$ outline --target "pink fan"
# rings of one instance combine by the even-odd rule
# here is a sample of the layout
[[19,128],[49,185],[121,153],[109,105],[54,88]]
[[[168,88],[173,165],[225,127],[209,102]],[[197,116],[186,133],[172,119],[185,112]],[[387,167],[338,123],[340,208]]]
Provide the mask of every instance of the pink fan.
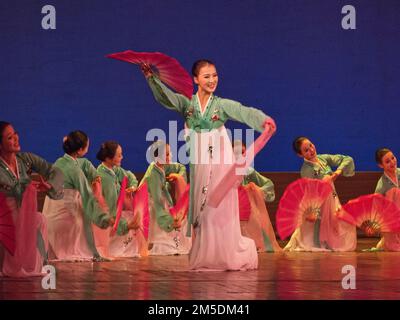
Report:
[[279,203],[279,204],[276,216],[276,222],[278,233],[282,240],[283,240],[293,233],[303,222],[305,220],[313,222],[317,219],[322,205],[327,198],[333,191],[331,184],[324,181],[315,179],[301,178],[291,183],[286,189]]
[[242,186],[239,186],[238,191],[239,206],[239,210],[240,220],[243,221],[248,221],[251,213],[251,206],[248,194],[246,188]]
[[[136,192],[135,193],[133,200],[133,207],[134,217],[138,217],[139,222],[141,220],[142,222],[143,229],[143,233],[147,241],[148,237],[149,229],[149,208],[148,201],[149,195],[148,197],[147,181],[140,186],[138,188]],[[141,219],[140,218],[141,215]]]
[[158,52],[137,52],[130,50],[122,52],[107,55],[107,57],[139,65],[144,64],[148,65],[161,81],[169,86],[179,93],[183,94],[185,96],[190,100],[192,99],[193,87],[192,79],[185,69],[181,66],[177,60],[162,53]]
[[387,191],[385,195],[386,199],[390,200],[390,201],[394,202],[395,205],[400,208],[400,189],[398,188],[392,188],[388,191]]
[[118,226],[122,213],[124,201],[126,193],[126,191],[128,180],[126,176],[124,176],[123,181],[122,179],[121,186],[119,196],[117,200],[116,218],[115,221],[112,231],[114,234],[117,230]]
[[353,217],[357,226],[364,231],[367,236],[371,236],[380,233],[385,233],[400,232],[400,209],[391,201],[380,194],[372,194],[368,195],[364,195],[350,201],[342,207]]
[[187,214],[188,210],[189,202],[189,196],[190,186],[188,183],[185,189],[185,190],[180,198],[177,202],[174,207],[170,208],[170,213],[173,217],[177,217],[179,215],[183,220]]
[[233,163],[227,172],[219,182],[211,193],[208,205],[212,207],[217,208],[223,199],[235,185],[238,185],[243,178],[247,171],[247,169],[253,161],[256,155],[266,144],[272,136],[271,130],[264,130],[262,133],[247,150],[246,153],[245,163]]
[[16,245],[15,226],[13,221],[12,212],[7,203],[5,195],[2,193],[0,193],[0,241],[10,254],[14,256]]

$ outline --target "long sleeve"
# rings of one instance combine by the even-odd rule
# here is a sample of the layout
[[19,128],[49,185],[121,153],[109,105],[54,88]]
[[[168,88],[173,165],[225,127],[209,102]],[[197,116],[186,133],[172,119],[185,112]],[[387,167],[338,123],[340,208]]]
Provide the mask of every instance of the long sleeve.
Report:
[[[116,207],[118,196],[119,189],[118,191],[115,184],[115,177],[110,175],[105,172],[101,170],[101,164],[97,170],[98,174],[102,179],[102,193],[107,204],[109,209],[109,214],[114,217],[116,216]],[[128,233],[128,225],[127,221],[123,218],[121,218],[118,225],[117,234],[120,235],[124,235]]]
[[343,176],[348,177],[353,176],[355,173],[355,168],[354,161],[352,157],[338,154],[334,155],[326,154],[322,155],[320,155],[328,164],[328,165],[332,167],[336,167],[342,171]]
[[119,182],[121,183],[124,177],[126,176],[128,180],[128,187],[136,187],[138,186],[138,182],[135,175],[130,171],[124,169],[120,167],[114,167],[114,169],[113,169],[116,175]]
[[87,180],[83,174],[75,174],[71,176],[71,179],[75,189],[79,191],[82,199],[83,210],[86,217],[95,224],[101,228],[107,228],[109,224],[109,218],[108,214],[102,211],[97,201],[94,196],[90,186]]
[[165,209],[163,201],[163,197],[162,193],[163,187],[161,184],[156,172],[153,171],[147,178],[147,182],[149,194],[152,200],[152,203],[157,223],[161,229],[167,232],[171,232],[173,230],[172,226],[173,222],[173,218]]
[[[375,193],[379,193],[383,195],[384,195],[391,189],[395,187],[398,187],[395,183],[384,174],[383,174],[379,180],[376,186]],[[400,180],[400,168],[397,168],[397,175],[399,182]]]
[[150,76],[147,80],[150,87],[156,100],[162,105],[168,109],[176,111],[183,114],[186,108],[190,103],[189,99],[184,96],[180,94],[175,93],[167,87],[155,76]]
[[381,177],[378,182],[376,186],[375,193],[378,193],[384,195],[386,193],[387,189],[387,187],[385,187],[385,185],[383,181],[383,177]]
[[236,101],[231,100],[227,99],[220,99],[220,105],[222,108],[226,118],[237,121],[243,123],[256,130],[260,132],[264,131],[263,124],[269,117],[260,110],[251,107],[247,107]]
[[63,188],[64,176],[61,170],[37,155],[30,153],[22,153],[18,155],[26,162],[31,164],[33,170],[43,176],[47,183],[48,183],[53,187],[46,194],[51,198],[57,200],[63,198]]
[[186,182],[187,182],[187,173],[186,168],[183,164],[177,163],[169,163],[171,164],[164,165],[165,175],[167,176],[172,173],[174,173],[178,174],[183,177]]
[[247,183],[252,182],[256,184],[263,192],[264,196],[264,200],[267,202],[273,202],[275,198],[274,184],[271,180],[265,177],[255,170],[253,169],[250,174],[246,177],[246,181]]
[[90,183],[91,183],[99,176],[97,170],[89,160],[85,158],[79,158],[78,161],[80,167],[84,173],[89,182]]

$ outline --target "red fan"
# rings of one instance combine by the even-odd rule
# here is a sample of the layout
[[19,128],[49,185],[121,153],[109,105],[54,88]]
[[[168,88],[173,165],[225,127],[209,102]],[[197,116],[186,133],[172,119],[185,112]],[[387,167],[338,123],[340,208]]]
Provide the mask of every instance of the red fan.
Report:
[[390,200],[390,201],[394,202],[395,205],[400,208],[400,189],[398,188],[392,188],[388,191],[387,191],[385,195],[386,199]]
[[144,64],[148,65],[161,81],[169,86],[179,93],[183,94],[185,96],[190,100],[192,99],[193,89],[193,83],[191,78],[185,69],[181,66],[177,60],[162,53],[158,52],[137,52],[131,50],[107,55],[107,57],[139,65]]
[[189,205],[189,196],[190,186],[191,185],[187,184],[185,190],[182,195],[177,202],[174,207],[170,208],[170,214],[174,217],[178,217],[179,215],[179,219],[183,220],[187,214]]
[[148,193],[147,184],[146,182],[139,186],[139,187],[135,193],[133,200],[133,206],[134,218],[135,218],[142,221],[143,231],[144,237],[145,235],[146,240],[148,239],[149,227],[149,216]]
[[247,189],[241,185],[238,189],[239,210],[240,221],[248,221],[251,213],[251,206],[249,198],[247,191]]
[[324,181],[315,179],[301,178],[291,183],[286,189],[279,203],[276,217],[276,221],[278,233],[282,240],[289,236],[306,220],[313,222],[317,219],[321,206],[327,198],[333,191],[331,184]]
[[380,194],[371,194],[369,195],[361,196],[353,200],[351,200],[345,205],[343,207],[354,219],[357,226],[364,231],[367,236],[371,236],[382,232],[385,233],[400,232],[400,209],[391,201]]
[[16,245],[15,226],[13,221],[12,212],[8,205],[7,206],[6,198],[4,194],[0,193],[0,241],[10,254],[14,256]]
[[118,226],[122,213],[124,201],[126,193],[126,191],[128,180],[126,176],[124,176],[123,181],[122,179],[121,186],[119,196],[117,200],[116,218],[115,221],[112,231],[114,234],[117,230]]

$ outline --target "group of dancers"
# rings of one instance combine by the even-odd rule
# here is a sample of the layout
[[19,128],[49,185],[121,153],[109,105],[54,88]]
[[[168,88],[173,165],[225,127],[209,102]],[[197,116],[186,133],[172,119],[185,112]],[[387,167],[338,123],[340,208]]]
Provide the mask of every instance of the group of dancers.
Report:
[[[53,164],[32,153],[21,152],[18,134],[11,123],[0,122],[0,198],[1,212],[10,211],[15,229],[15,244],[7,246],[5,238],[0,243],[0,271],[3,276],[19,277],[41,275],[43,263],[53,259],[65,261],[107,261],[120,257],[138,257],[152,255],[189,254],[189,270],[249,270],[258,268],[258,252],[305,251],[354,251],[357,243],[356,226],[339,219],[336,213],[342,206],[335,191],[324,201],[317,219],[304,221],[294,232],[285,248],[279,246],[267,211],[266,202],[274,201],[275,195],[273,182],[249,166],[239,188],[233,185],[225,194],[217,207],[209,205],[210,198],[238,155],[246,156],[246,146],[240,141],[231,142],[224,125],[227,120],[239,121],[259,132],[267,130],[272,134],[277,130],[274,120],[258,109],[244,106],[238,102],[214,96],[219,81],[215,63],[203,59],[195,62],[192,69],[193,80],[198,87],[197,93],[190,99],[169,89],[145,63],[140,66],[156,100],[166,108],[179,112],[185,120],[185,127],[192,132],[187,142],[191,156],[189,184],[190,183],[188,215],[173,216],[170,211],[187,190],[188,179],[185,165],[171,162],[171,152],[167,142],[158,140],[149,147],[152,160],[140,184],[132,172],[122,168],[122,146],[114,141],[106,141],[98,148],[97,159],[101,162],[96,169],[85,157],[89,147],[89,137],[82,131],[72,131],[63,140],[64,155]],[[342,155],[317,154],[314,144],[306,137],[298,137],[293,143],[294,152],[304,159],[300,176],[327,181],[332,185],[338,176],[353,176],[355,168],[353,158]],[[399,187],[399,171],[395,156],[388,148],[377,150],[376,160],[383,173],[375,191],[384,195],[390,189]],[[143,187],[147,190],[149,214],[148,233],[143,232],[144,217],[135,211],[132,199]],[[397,234],[383,234],[377,248],[387,250],[400,250],[400,239]],[[239,207],[240,187],[247,193],[250,211],[243,215]],[[119,194],[125,178],[126,195],[121,216],[117,217]],[[37,211],[37,191],[47,193],[42,212]],[[32,170],[40,175],[40,180],[32,181]],[[217,152],[220,160],[214,162]],[[220,159],[232,159],[228,163]]]

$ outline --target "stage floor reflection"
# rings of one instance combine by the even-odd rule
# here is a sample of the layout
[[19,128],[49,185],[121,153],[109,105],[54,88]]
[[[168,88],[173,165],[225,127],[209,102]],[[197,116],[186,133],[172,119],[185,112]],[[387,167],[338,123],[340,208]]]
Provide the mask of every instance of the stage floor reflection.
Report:
[[[56,289],[43,289],[41,277],[22,279],[0,278],[0,299],[132,299],[147,300],[212,299],[265,300],[288,299],[400,299],[400,252],[362,252],[361,250],[375,244],[377,239],[360,239],[357,252],[345,253],[283,253],[279,254],[259,253],[259,269],[254,271],[236,272],[188,272],[187,267],[188,256],[157,256],[143,258],[121,259],[110,262],[95,263],[89,262],[72,263],[60,262],[50,262],[56,269]],[[348,289],[342,288],[352,284],[353,280],[356,288]],[[349,270],[355,270],[354,279],[349,277]]]

